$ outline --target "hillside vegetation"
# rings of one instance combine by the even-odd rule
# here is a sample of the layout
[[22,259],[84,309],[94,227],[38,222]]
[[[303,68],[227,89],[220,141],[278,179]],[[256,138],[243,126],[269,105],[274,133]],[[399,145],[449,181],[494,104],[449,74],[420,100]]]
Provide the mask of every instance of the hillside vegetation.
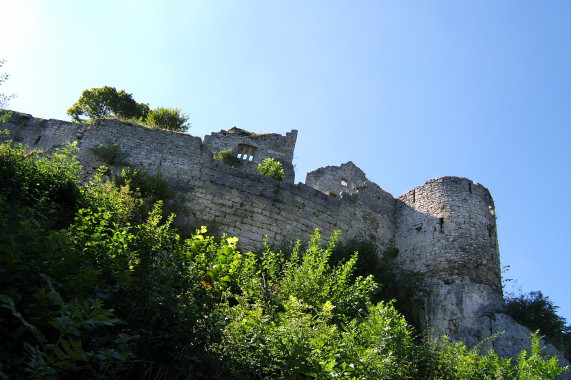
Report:
[[[134,183],[132,174],[99,175],[85,186],[77,179],[81,169],[70,145],[55,154],[43,155],[11,141],[0,145],[0,342],[0,378],[164,378],[245,379],[268,378],[299,379],[394,379],[413,378],[552,379],[562,372],[555,358],[541,357],[538,336],[531,336],[530,351],[523,351],[517,361],[500,358],[492,351],[483,356],[459,343],[436,342],[417,334],[391,303],[371,301],[381,287],[371,276],[353,276],[359,257],[356,252],[349,260],[329,260],[338,237],[333,235],[325,247],[317,230],[303,249],[299,243],[288,256],[268,246],[257,253],[238,251],[236,237],[209,237],[206,228],[198,226],[195,233],[183,239],[172,225],[173,217],[162,217],[162,200],[146,195],[144,174]],[[163,186],[153,177],[152,186]]]

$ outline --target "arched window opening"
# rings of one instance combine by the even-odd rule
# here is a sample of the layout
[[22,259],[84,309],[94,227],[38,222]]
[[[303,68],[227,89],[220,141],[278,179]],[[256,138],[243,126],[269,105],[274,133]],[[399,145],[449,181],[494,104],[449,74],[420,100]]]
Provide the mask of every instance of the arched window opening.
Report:
[[247,161],[252,161],[254,157],[254,155],[256,148],[250,145],[244,144],[239,144],[238,147],[238,153],[237,157],[240,159]]
[[343,177],[341,178],[340,179],[340,184],[345,187],[348,187],[349,185],[349,180],[347,178]]

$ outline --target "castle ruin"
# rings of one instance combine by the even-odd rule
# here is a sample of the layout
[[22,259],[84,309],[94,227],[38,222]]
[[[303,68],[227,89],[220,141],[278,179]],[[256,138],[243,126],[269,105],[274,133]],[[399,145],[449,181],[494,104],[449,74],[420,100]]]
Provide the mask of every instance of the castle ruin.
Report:
[[[0,135],[0,141],[10,139],[27,144],[32,149],[51,151],[70,141],[77,143],[83,178],[89,178],[100,165],[108,165],[88,149],[111,141],[130,154],[126,159],[132,167],[143,168],[152,174],[159,173],[177,190],[188,212],[188,221],[213,223],[222,232],[239,238],[239,248],[247,250],[259,249],[267,237],[271,242],[305,240],[318,228],[323,236],[329,236],[339,229],[342,241],[355,238],[373,240],[382,251],[391,241],[400,250],[395,262],[397,273],[413,273],[422,279],[415,301],[421,307],[421,324],[436,336],[444,335],[472,346],[494,334],[505,331],[503,335],[485,342],[484,349],[493,348],[500,356],[513,357],[527,346],[530,331],[503,313],[505,306],[502,290],[495,209],[490,192],[483,186],[465,178],[447,177],[432,179],[396,198],[368,179],[363,171],[352,162],[321,168],[307,174],[305,183],[294,184],[293,156],[298,130],[293,130],[284,136],[277,134],[255,134],[236,128],[211,134],[202,139],[186,134],[148,128],[115,120],[98,120],[89,126],[57,120],[45,120],[17,112],[1,127],[10,130],[10,135]],[[270,157],[282,162],[286,175],[283,182],[261,176],[256,171],[257,164]],[[231,149],[244,164],[239,168],[231,168],[213,159],[213,154],[223,149]],[[569,364],[558,350],[548,344],[546,353],[558,356],[562,364]]]

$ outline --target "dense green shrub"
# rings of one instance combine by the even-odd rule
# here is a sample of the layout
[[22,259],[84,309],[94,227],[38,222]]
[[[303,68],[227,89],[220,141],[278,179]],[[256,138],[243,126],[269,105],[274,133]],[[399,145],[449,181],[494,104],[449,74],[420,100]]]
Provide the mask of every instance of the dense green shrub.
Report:
[[142,198],[146,200],[149,204],[153,204],[159,200],[166,201],[173,197],[172,191],[170,190],[167,182],[165,181],[160,173],[156,174],[149,174],[146,170],[142,169],[126,168],[128,169],[122,169],[120,175],[115,176],[113,180],[116,186],[122,186],[129,185],[130,189],[139,193]]
[[257,165],[257,172],[262,175],[268,177],[281,181],[285,177],[285,173],[283,169],[282,163],[272,158],[267,158]]
[[72,220],[77,208],[77,202],[80,197],[80,186],[78,178],[80,166],[78,161],[72,153],[77,149],[75,144],[66,145],[55,153],[49,156],[41,155],[40,151],[26,152],[26,147],[20,144],[9,141],[0,146],[0,194],[6,201],[26,207],[31,207],[38,212],[37,217],[41,218],[53,226],[62,226]]
[[88,150],[109,165],[125,166],[129,165],[126,160],[129,156],[128,152],[123,151],[117,143],[113,143],[110,139],[106,138],[104,143],[99,145],[90,147]]
[[545,336],[548,341],[563,351],[568,358],[571,359],[571,325],[568,325],[566,319],[557,314],[558,307],[547,297],[543,295],[541,291],[533,291],[527,294],[521,294],[517,296],[506,297],[507,313],[520,323],[533,331],[538,330]]
[[224,149],[218,152],[213,156],[214,160],[215,160],[219,161],[228,166],[235,168],[242,166],[242,160],[239,159],[236,154],[233,150],[229,148],[230,149]]
[[173,108],[159,107],[149,111],[144,121],[148,125],[158,128],[163,129],[180,132],[186,132],[190,126],[187,123],[189,117],[183,113],[179,109]]
[[373,241],[359,238],[354,238],[337,244],[329,260],[332,265],[343,263],[350,259],[356,251],[359,257],[355,267],[354,277],[371,275],[375,281],[380,284],[380,290],[371,297],[374,302],[381,301],[387,302],[394,301],[394,305],[398,311],[404,315],[413,326],[420,327],[420,311],[414,298],[417,293],[419,281],[419,276],[414,274],[401,271],[399,278],[397,280],[394,263],[399,251],[394,245],[394,241],[390,240],[384,250],[380,251],[379,247]]
[[380,274],[382,263],[379,254],[379,248],[373,241],[357,238],[356,238],[345,241],[341,241],[337,243],[330,257],[330,261],[331,265],[335,265],[346,262],[352,257],[355,252],[358,252],[359,259],[355,266],[354,276],[361,276],[365,277],[371,274],[377,282],[385,283],[385,278]]

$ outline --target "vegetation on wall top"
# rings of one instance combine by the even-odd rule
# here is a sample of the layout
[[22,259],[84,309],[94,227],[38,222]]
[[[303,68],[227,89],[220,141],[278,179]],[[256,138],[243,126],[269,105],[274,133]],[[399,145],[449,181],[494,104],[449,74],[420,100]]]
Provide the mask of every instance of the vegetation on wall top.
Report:
[[93,88],[90,90],[84,90],[76,103],[75,103],[67,110],[67,114],[71,116],[73,121],[80,123],[91,123],[96,120],[107,117],[116,117],[123,120],[130,120],[139,123],[145,124],[151,127],[180,132],[184,132],[188,130],[188,116],[184,114],[178,109],[161,107],[151,110],[147,104],[137,102],[133,99],[132,94],[127,93],[123,90],[118,91],[113,87],[106,86],[99,88]]
[[214,154],[213,159],[219,161],[228,166],[235,168],[242,166],[242,160],[239,159],[235,151],[229,148],[228,149],[224,149]]
[[285,176],[285,172],[284,172],[282,163],[278,161],[273,158],[267,158],[257,165],[257,172],[262,175],[268,177],[281,181]]

